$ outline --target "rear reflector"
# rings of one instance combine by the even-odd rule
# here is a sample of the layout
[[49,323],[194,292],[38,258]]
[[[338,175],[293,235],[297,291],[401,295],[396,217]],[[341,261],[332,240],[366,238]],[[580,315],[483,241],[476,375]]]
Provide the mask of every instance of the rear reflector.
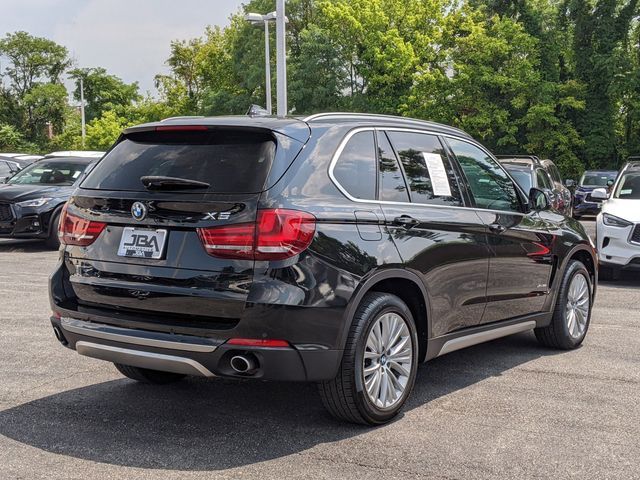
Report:
[[246,223],[198,229],[198,234],[205,249],[209,255],[225,258],[265,260],[281,260],[297,255],[306,249],[311,243],[315,234],[315,217],[309,213],[293,210],[277,209],[259,210],[256,223]]
[[67,245],[86,246],[91,245],[106,227],[106,223],[88,220],[82,218],[68,213],[66,203],[61,213],[58,235],[61,243]]
[[290,346],[288,342],[283,340],[267,339],[259,339],[237,338],[232,338],[227,343],[228,345],[241,346],[267,347],[278,348],[285,348]]

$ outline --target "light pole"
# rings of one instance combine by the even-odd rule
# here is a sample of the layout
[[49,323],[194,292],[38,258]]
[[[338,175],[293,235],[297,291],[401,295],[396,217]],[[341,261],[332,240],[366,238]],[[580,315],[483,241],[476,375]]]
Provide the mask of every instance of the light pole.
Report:
[[270,116],[272,112],[271,75],[270,60],[270,47],[269,26],[269,22],[275,20],[275,12],[271,12],[271,13],[264,15],[253,13],[246,14],[244,19],[255,25],[263,25],[265,32],[265,84],[266,110]]
[[244,18],[251,23],[255,25],[264,26],[265,32],[265,77],[266,109],[271,116],[272,112],[270,53],[269,22],[276,21],[276,49],[277,85],[277,115],[282,116],[287,115],[286,80],[286,61],[284,37],[285,31],[285,25],[288,21],[284,12],[284,0],[277,0],[277,10],[264,15],[256,13],[247,13]]
[[81,107],[81,130],[82,146],[84,149],[85,145],[86,130],[85,113],[84,90],[83,85],[83,80],[80,76],[80,85]]
[[286,116],[288,112],[287,109],[287,86],[286,63],[285,23],[286,22],[285,9],[285,0],[276,0],[276,58],[277,80],[277,112],[278,116]]

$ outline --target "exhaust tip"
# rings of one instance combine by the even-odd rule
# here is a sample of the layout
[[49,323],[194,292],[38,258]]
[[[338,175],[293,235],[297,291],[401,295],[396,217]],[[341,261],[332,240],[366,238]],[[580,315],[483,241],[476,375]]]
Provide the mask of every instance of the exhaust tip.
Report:
[[230,363],[231,367],[235,372],[244,374],[249,373],[256,369],[256,361],[254,357],[249,355],[236,355],[231,358]]
[[68,342],[60,328],[58,326],[54,326],[53,328],[55,336],[60,343],[66,346]]

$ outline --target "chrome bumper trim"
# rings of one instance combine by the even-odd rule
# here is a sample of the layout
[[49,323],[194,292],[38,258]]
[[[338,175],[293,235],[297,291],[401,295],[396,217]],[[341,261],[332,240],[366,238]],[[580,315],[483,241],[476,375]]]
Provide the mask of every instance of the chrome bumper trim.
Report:
[[[160,348],[193,352],[208,353],[215,351],[217,345],[211,343],[209,339],[196,337],[192,339],[185,335],[155,334],[156,338],[152,338],[148,332],[93,323],[71,318],[65,317],[61,319],[62,329],[80,335],[123,343]],[[166,339],[160,338],[164,336]]]
[[160,371],[189,375],[209,377],[215,376],[214,374],[197,361],[188,358],[122,348],[82,341],[76,342],[76,351],[81,355],[111,362],[142,368]]

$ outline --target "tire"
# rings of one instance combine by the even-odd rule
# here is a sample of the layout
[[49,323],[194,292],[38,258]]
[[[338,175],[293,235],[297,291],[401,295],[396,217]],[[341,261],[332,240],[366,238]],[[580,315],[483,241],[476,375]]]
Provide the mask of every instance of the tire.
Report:
[[[564,273],[553,314],[551,322],[548,326],[534,329],[535,335],[541,345],[552,348],[568,350],[577,348],[583,341],[587,333],[591,317],[593,289],[589,273],[581,262],[575,260],[571,260]],[[586,290],[586,304],[581,304],[581,300],[575,301],[576,295],[571,290],[575,280],[576,284],[581,284],[581,280],[577,277],[582,277]],[[586,307],[584,314],[574,313],[572,323],[568,308],[569,302]]]
[[[364,296],[355,314],[348,336],[342,361],[337,375],[334,379],[319,383],[319,392],[324,406],[335,418],[344,421],[369,425],[379,425],[388,422],[398,414],[414,386],[418,360],[418,343],[415,322],[407,305],[398,297],[389,293],[370,292]],[[384,325],[391,326],[387,330],[394,332],[393,324],[401,331],[397,341],[391,343],[391,347],[397,347],[402,354],[395,357],[399,362],[394,362],[389,346],[385,345],[380,356],[371,349],[371,335],[375,335],[374,328],[383,336]],[[365,363],[374,397],[376,391],[388,393],[393,402],[388,405],[376,405],[365,387]],[[410,366],[403,362],[411,352]],[[391,386],[389,390],[380,388],[388,382]],[[403,388],[396,389],[392,387],[403,384]],[[382,325],[383,330],[378,330],[377,325]],[[393,375],[395,381],[386,375]]]
[[114,363],[115,366],[118,371],[125,376],[131,379],[142,383],[159,385],[172,383],[183,379],[186,375],[176,373],[159,371],[147,369],[126,365]]
[[45,245],[49,248],[53,250],[59,249],[60,245],[58,234],[58,230],[60,218],[60,210],[59,212],[54,213],[51,220],[49,236],[45,239]]

